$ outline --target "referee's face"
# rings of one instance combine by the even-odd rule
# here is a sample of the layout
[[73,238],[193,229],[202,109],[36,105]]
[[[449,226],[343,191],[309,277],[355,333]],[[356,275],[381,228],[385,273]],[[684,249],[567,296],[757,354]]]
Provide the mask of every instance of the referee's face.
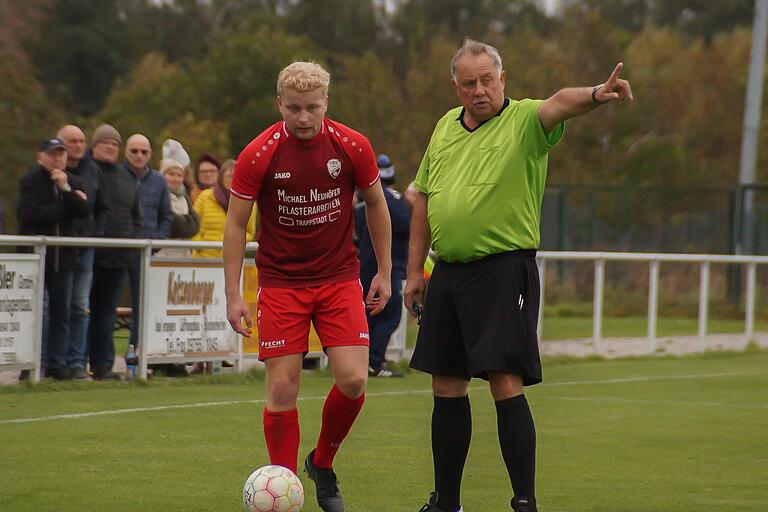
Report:
[[291,88],[285,88],[277,99],[279,109],[288,130],[292,135],[300,139],[311,139],[318,134],[322,126],[322,122],[326,112],[328,99],[326,92],[321,88],[308,91],[301,91]]
[[497,114],[503,105],[504,101],[504,94],[505,74],[503,69],[500,74],[491,57],[484,53],[476,55],[466,53],[455,62],[455,76],[454,83],[458,97],[464,107],[467,114],[475,121],[479,123],[488,120]]

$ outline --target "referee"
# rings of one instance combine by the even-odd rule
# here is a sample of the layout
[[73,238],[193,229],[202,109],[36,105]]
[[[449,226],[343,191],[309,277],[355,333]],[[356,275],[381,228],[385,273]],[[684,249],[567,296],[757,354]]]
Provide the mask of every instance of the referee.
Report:
[[[416,196],[412,218],[405,304],[410,311],[424,312],[411,367],[433,375],[432,449],[434,464],[435,490],[421,512],[460,512],[460,486],[472,431],[468,385],[473,376],[488,380],[496,406],[500,447],[514,492],[511,507],[517,512],[536,512],[535,485],[535,425],[522,388],[543,381],[536,330],[539,307],[539,279],[535,258],[540,239],[540,210],[547,170],[548,152],[561,140],[566,119],[582,115],[605,103],[633,98],[629,83],[617,77],[623,65],[619,63],[607,81],[599,86],[563,89],[546,100],[512,100],[504,96],[505,74],[497,48],[468,39],[451,60],[452,80],[462,106],[449,111],[437,123],[415,179]],[[431,244],[438,257],[427,294],[422,269]]]

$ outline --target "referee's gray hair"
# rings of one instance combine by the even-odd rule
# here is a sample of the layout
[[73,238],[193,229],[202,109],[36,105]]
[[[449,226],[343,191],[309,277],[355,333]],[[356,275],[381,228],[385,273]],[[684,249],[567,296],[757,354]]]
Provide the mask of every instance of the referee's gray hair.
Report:
[[462,47],[456,51],[451,61],[451,76],[455,81],[456,61],[462,56],[467,53],[474,55],[486,54],[490,56],[497,70],[500,78],[503,68],[501,56],[496,48],[490,45],[470,39],[466,39]]

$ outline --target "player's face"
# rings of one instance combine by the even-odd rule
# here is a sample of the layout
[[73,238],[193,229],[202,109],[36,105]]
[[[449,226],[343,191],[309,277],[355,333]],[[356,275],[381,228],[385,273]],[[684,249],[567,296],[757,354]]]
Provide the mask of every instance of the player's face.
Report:
[[320,132],[323,119],[327,110],[328,98],[322,88],[302,92],[292,88],[286,88],[278,98],[278,107],[288,130],[292,135],[300,139],[310,139],[314,137]]
[[454,84],[456,88],[457,95],[469,116],[478,123],[489,119],[496,115],[503,105],[504,101],[504,95],[505,75],[504,71],[499,73],[490,56],[484,53],[477,55],[466,53],[455,62],[455,75]]

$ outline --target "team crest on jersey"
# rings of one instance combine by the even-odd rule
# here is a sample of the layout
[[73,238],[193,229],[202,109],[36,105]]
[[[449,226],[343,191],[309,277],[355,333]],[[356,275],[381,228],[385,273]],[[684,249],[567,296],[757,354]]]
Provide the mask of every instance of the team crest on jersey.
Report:
[[336,159],[331,159],[327,161],[327,169],[332,178],[336,179],[340,173],[341,168],[341,164],[340,160]]

